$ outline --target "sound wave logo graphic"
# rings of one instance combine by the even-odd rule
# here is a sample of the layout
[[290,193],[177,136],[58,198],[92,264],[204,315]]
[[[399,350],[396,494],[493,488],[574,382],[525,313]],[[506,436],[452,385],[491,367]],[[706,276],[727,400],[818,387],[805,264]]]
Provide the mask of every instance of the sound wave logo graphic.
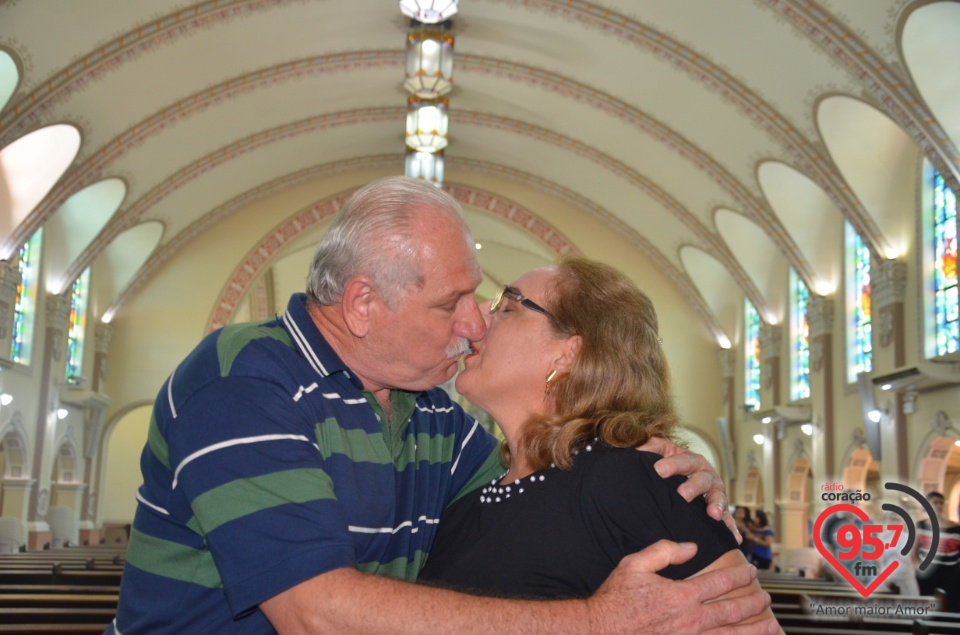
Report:
[[[916,541],[916,526],[909,514],[899,506],[889,503],[882,504],[881,508],[900,517],[903,525],[890,524],[886,526],[889,543],[879,536],[884,530],[884,525],[870,524],[870,518],[864,511],[854,505],[841,503],[827,508],[818,516],[814,528],[814,541],[817,549],[831,565],[841,575],[865,598],[872,594],[901,564],[894,559],[881,571],[878,563],[887,549],[897,549],[904,527],[907,531],[907,541],[899,553],[908,557]],[[919,570],[924,571],[930,566],[935,556],[939,542],[939,526],[935,512],[927,499],[911,487],[899,483],[889,482],[884,485],[886,489],[907,494],[916,500],[926,512],[931,526],[931,544]],[[861,521],[858,525],[854,520],[839,527],[836,535],[837,553],[833,553],[822,541],[822,527],[835,513],[841,521],[851,515]],[[852,564],[852,572],[844,562]],[[871,580],[868,585],[861,580]]]

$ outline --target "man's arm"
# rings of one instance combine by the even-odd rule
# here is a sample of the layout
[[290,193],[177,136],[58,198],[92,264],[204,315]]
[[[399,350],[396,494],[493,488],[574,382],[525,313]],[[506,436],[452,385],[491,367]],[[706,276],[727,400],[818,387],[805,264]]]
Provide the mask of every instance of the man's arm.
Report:
[[675,475],[687,476],[687,480],[677,489],[678,493],[688,502],[699,496],[705,496],[708,515],[716,520],[722,520],[732,532],[739,543],[743,540],[728,509],[728,501],[722,479],[711,464],[701,455],[683,449],[666,439],[653,437],[638,449],[662,455],[664,457],[653,466],[661,477],[665,478]]
[[672,581],[656,575],[655,571],[690,558],[696,551],[695,545],[661,541],[624,559],[594,596],[585,600],[541,601],[510,600],[471,596],[443,589],[417,585],[365,574],[351,569],[336,569],[300,584],[262,603],[260,607],[280,635],[298,635],[323,632],[352,633],[413,633],[434,632],[481,633],[631,633],[667,634],[708,632],[718,635],[755,635],[779,632],[776,622],[768,619],[746,625],[735,624],[763,613],[771,601],[768,594],[752,589],[744,596],[716,599],[753,584],[757,570],[748,565],[726,568],[683,581]]

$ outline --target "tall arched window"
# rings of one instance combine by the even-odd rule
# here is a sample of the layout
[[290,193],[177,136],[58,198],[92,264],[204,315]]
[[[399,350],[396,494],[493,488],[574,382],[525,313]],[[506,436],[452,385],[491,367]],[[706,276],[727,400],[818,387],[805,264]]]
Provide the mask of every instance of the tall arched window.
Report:
[[807,310],[809,299],[809,292],[807,286],[791,267],[790,272],[790,334],[791,398],[795,400],[810,397],[810,346],[809,327],[807,317]]
[[17,290],[14,310],[10,359],[15,362],[26,365],[30,365],[30,358],[36,309],[42,238],[42,227],[21,247],[18,262],[21,280]]
[[870,250],[850,223],[845,223],[846,244],[845,255],[846,262],[847,316],[847,382],[855,383],[858,373],[872,371],[872,336],[871,313],[870,272]]
[[749,300],[745,300],[745,339],[745,405],[751,406],[755,409],[760,407],[760,317],[754,306]]
[[75,384],[79,383],[82,375],[84,350],[84,338],[86,323],[87,304],[89,289],[90,270],[88,267],[72,286],[67,348],[67,359],[65,376],[68,382]]
[[941,175],[932,169],[933,204],[933,259],[934,323],[937,356],[960,350],[960,330],[958,326],[957,230],[956,196],[946,185]]

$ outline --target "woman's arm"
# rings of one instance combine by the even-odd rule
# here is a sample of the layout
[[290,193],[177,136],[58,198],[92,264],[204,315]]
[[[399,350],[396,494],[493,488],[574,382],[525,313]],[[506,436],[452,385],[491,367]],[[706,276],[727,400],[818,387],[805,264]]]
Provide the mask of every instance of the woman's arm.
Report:
[[[743,555],[739,550],[733,550],[728,552],[706,567],[687,579],[692,579],[704,574],[730,567],[739,566],[747,562]],[[762,588],[757,579],[754,579],[751,584],[734,590],[722,596],[723,599],[733,598],[752,593],[761,592]],[[747,624],[762,620],[771,620],[777,622],[771,609],[768,606],[763,613],[742,620],[739,624]],[[778,632],[783,633],[782,629]]]
[[754,543],[766,547],[772,547],[774,535],[768,531],[760,533],[749,531],[748,536]]

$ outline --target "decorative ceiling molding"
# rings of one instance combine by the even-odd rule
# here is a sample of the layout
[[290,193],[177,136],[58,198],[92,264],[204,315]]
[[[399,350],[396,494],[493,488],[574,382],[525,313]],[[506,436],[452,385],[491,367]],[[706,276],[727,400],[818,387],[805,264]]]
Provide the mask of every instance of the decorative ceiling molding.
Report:
[[846,28],[843,22],[819,6],[806,0],[762,0],[785,18],[852,73],[884,108],[886,113],[912,138],[954,191],[960,191],[960,155],[956,146],[931,112],[926,108],[924,100],[910,80],[901,77],[854,32]]
[[833,201],[864,238],[876,248],[889,246],[876,224],[840,176],[829,156],[824,154],[769,103],[712,61],[667,35],[606,7],[581,0],[510,0],[510,4],[519,4],[569,18],[594,27],[632,43],[667,61],[672,67],[681,70],[737,107],[753,122],[779,142],[794,158],[800,171],[809,175]]
[[[241,264],[236,268],[217,299],[205,332],[209,332],[229,324],[248,288],[282,253],[284,246],[319,223],[334,216],[358,188],[354,188],[327,198],[296,213],[279,224],[264,237],[259,244],[248,253]],[[577,252],[566,238],[549,223],[534,213],[497,194],[464,185],[447,184],[442,187],[461,203],[495,216],[512,224],[538,240],[558,256]]]
[[151,49],[215,23],[279,5],[292,3],[298,0],[208,0],[144,23],[81,57],[67,67],[35,85],[34,89],[12,104],[0,116],[0,148],[31,129],[41,124],[40,119],[54,104],[99,78],[103,74],[137,58]]

